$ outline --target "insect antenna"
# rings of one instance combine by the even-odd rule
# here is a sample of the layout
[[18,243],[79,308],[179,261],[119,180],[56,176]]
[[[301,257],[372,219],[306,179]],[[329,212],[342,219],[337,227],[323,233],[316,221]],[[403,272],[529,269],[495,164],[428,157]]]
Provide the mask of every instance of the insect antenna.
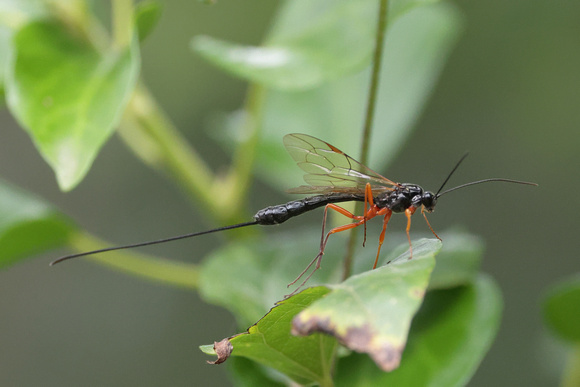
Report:
[[460,165],[469,154],[467,151],[456,164],[443,183],[435,195],[436,199],[443,195],[452,191],[469,186],[488,182],[492,182],[496,181],[501,182],[505,182],[528,185],[537,186],[539,185],[536,183],[529,182],[510,179],[500,178],[490,178],[472,182],[461,185],[447,190],[443,192],[440,192]]
[[466,152],[456,164],[455,166],[448,175],[447,177],[442,184],[435,195],[435,197],[439,197],[440,196],[439,194],[443,188],[449,180],[453,174],[457,169],[459,166],[469,154],[469,152]]
[[488,178],[490,179],[485,179],[464,184],[447,190],[443,192],[436,195],[437,198],[445,194],[456,190],[462,188],[473,185],[489,182],[493,182],[495,181],[500,182],[504,182],[520,184],[526,185],[537,186],[539,185],[537,183],[515,180],[511,179],[499,178]]
[[59,258],[50,263],[51,266],[67,260],[79,257],[102,253],[112,251],[159,244],[167,242],[189,238],[212,233],[254,225],[258,224],[258,221],[253,221],[212,229],[199,232],[185,234],[177,236],[156,240],[126,245],[104,248],[81,253],[78,253],[65,256]]

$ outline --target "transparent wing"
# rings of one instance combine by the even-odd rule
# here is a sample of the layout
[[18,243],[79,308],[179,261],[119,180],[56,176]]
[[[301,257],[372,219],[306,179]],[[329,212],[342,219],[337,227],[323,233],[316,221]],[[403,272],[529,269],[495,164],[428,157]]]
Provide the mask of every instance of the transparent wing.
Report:
[[366,184],[370,183],[374,192],[389,191],[400,185],[375,172],[352,158],[337,148],[328,143],[311,136],[303,134],[289,134],[284,137],[284,146],[300,168],[306,172],[303,179],[310,185],[295,188],[289,191],[295,193],[328,193],[333,192],[356,193],[364,192]]
[[[344,187],[322,186],[301,185],[297,187],[286,190],[286,192],[294,194],[321,194],[336,193],[357,194],[364,195],[364,188],[354,187]],[[376,188],[372,188],[372,191],[375,196],[382,192],[388,191],[392,191],[392,188],[388,187],[378,187]]]

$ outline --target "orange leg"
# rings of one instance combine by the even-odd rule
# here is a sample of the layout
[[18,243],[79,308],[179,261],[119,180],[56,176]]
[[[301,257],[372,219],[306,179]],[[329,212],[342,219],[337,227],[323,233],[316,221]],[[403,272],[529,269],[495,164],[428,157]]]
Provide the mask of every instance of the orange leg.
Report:
[[410,255],[409,259],[412,259],[413,253],[412,245],[409,230],[410,232],[411,220],[411,216],[413,215],[417,208],[415,207],[410,207],[405,210],[405,214],[407,218],[407,223],[406,232],[410,248]]
[[[365,187],[365,191],[364,212],[364,216],[366,217],[368,212],[367,211],[367,202],[370,206],[369,210],[374,207],[374,204],[372,190],[370,183],[367,183]],[[365,246],[366,240],[366,238],[367,226],[365,221],[364,226],[364,230],[363,247]]]
[[387,225],[390,219],[392,214],[391,210],[387,208],[383,208],[376,214],[379,215],[383,215],[384,212],[384,216],[382,232],[380,233],[379,244],[375,261],[372,269],[376,269],[380,253],[380,251],[384,241]]
[[441,241],[443,241],[442,240],[433,229],[430,224],[426,216],[425,211],[423,206],[421,212],[428,226],[432,232],[436,237],[438,239]]
[[[366,212],[364,216],[357,216],[346,210],[334,204],[327,204],[324,213],[323,217],[322,234],[319,253],[300,274],[297,278],[287,286],[291,286],[297,282],[311,267],[315,262],[316,264],[314,269],[300,285],[297,290],[305,284],[314,273],[314,272],[320,268],[322,257],[324,253],[325,247],[330,236],[335,233],[348,230],[367,223],[366,222],[376,216],[377,211],[374,205]],[[325,236],[325,228],[328,209],[334,210],[345,216],[355,220],[356,222],[333,228]]]

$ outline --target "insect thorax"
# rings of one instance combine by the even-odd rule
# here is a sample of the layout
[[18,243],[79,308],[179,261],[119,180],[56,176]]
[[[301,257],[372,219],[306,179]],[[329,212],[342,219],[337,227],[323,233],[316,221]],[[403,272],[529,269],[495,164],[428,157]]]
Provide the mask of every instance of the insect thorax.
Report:
[[385,207],[397,213],[403,212],[408,208],[412,206],[419,207],[422,199],[424,190],[420,186],[413,184],[401,184],[401,186],[394,189],[394,190],[378,196],[374,200],[376,205],[381,208]]

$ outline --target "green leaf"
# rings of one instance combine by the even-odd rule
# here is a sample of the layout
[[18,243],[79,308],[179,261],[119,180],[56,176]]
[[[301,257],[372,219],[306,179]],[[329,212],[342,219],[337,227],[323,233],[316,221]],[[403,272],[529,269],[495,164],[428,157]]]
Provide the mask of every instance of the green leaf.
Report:
[[[259,319],[279,300],[297,287],[288,288],[287,284],[293,281],[317,254],[320,241],[320,229],[313,228],[297,233],[274,233],[270,230],[266,230],[267,238],[262,235],[234,244],[230,244],[206,257],[201,268],[199,288],[200,294],[207,302],[223,306],[232,312],[236,318],[240,327],[245,328]],[[340,238],[328,244],[321,269],[310,280],[307,285],[311,286],[318,284],[338,281],[342,255]]]
[[435,264],[434,256],[441,247],[439,240],[423,239],[415,243],[413,259],[409,260],[409,252],[389,264],[377,269],[353,276],[340,284],[332,286],[332,292],[300,313],[293,321],[293,332],[304,335],[314,332],[324,332],[334,335],[349,349],[368,354],[383,371],[391,371],[399,366],[401,355],[404,350],[411,321],[423,300],[431,272]]
[[389,24],[396,20],[401,16],[408,12],[410,12],[413,8],[421,6],[427,6],[431,4],[440,2],[440,0],[393,0],[389,2]]
[[207,344],[209,345],[203,345],[199,346],[199,349],[204,353],[208,355],[216,355],[216,352],[213,345]]
[[[253,387],[257,386],[264,387],[281,387],[288,386],[289,379],[284,377],[283,374],[274,373],[273,369],[268,369],[251,360],[241,357],[233,357],[228,360],[229,371],[235,382],[234,385],[241,387]],[[283,382],[277,380],[285,380]]]
[[562,281],[552,287],[546,292],[546,296],[543,305],[543,312],[546,325],[554,332],[563,339],[579,345],[580,343],[580,275],[577,274],[572,277]]
[[309,88],[331,79],[361,69],[370,62],[373,47],[375,23],[368,21],[376,19],[377,4],[376,0],[360,0],[356,2],[345,0],[329,0],[314,2],[307,0],[298,0],[285,3],[280,15],[288,15],[297,12],[304,16],[299,24],[295,24],[291,30],[274,28],[264,47],[244,46],[225,42],[209,37],[196,37],[193,42],[193,48],[204,57],[231,73],[254,82],[271,87],[286,90],[297,90]]
[[409,336],[409,341],[399,368],[391,373],[382,372],[364,356],[354,354],[340,360],[337,365],[337,386],[347,386],[352,387],[378,385],[400,386],[401,385],[438,387],[465,386],[470,380],[489,348],[499,328],[502,304],[500,291],[495,283],[490,277],[480,274],[471,285],[445,290],[440,290],[429,292],[422,307],[413,322]]
[[[242,329],[247,327],[264,315],[274,303],[292,291],[296,287],[286,288],[287,284],[293,281],[316,255],[320,241],[320,227],[305,228],[299,231],[278,233],[267,227],[262,235],[233,244],[229,244],[207,256],[200,270],[199,293],[207,302],[223,306],[233,313]],[[441,286],[447,287],[468,281],[476,264],[461,256],[458,252],[463,251],[474,259],[480,255],[468,253],[477,245],[476,238],[463,233],[446,232],[441,234],[445,242],[437,259],[437,263],[432,279]],[[336,283],[341,281],[343,250],[347,235],[336,234],[331,237],[327,246],[321,267],[309,281],[307,285]],[[404,253],[409,249],[404,233],[398,233],[391,230],[386,239],[382,250],[381,265]],[[377,240],[368,239],[365,248],[360,248],[355,252],[353,273],[362,273],[371,270],[376,254]],[[453,269],[451,261],[458,262],[457,270]],[[376,223],[370,222],[368,228],[378,227]],[[419,248],[417,240],[413,242],[415,250]],[[443,268],[438,268],[441,260]]]
[[137,28],[139,39],[141,42],[145,40],[153,30],[158,23],[160,19],[162,12],[162,8],[161,4],[157,1],[148,0],[141,2],[136,5],[135,14],[135,23]]
[[192,42],[193,49],[207,59],[223,69],[240,77],[267,86],[282,89],[298,89],[307,88],[318,83],[323,79],[324,73],[320,70],[320,66],[308,66],[308,53],[292,50],[286,47],[267,47],[243,46],[226,42],[207,36],[197,36]]
[[[294,0],[285,2],[263,47],[247,46],[227,42],[205,36],[196,37],[192,42],[192,48],[208,60],[232,74],[261,85],[281,90],[304,90],[362,69],[371,62],[376,34],[379,4],[377,0],[360,0],[355,2],[347,0]],[[433,1],[399,0],[390,5],[389,23],[393,23],[401,16],[415,7]]]
[[[284,294],[289,292],[285,285],[295,277],[315,255],[320,238],[320,229],[314,228],[297,233],[272,234],[267,228],[268,238],[257,237],[249,239],[243,243],[228,246],[208,257],[203,266],[200,278],[200,291],[206,300],[222,305],[231,310],[242,325],[249,320],[254,321],[264,314],[266,309]],[[330,239],[321,268],[308,283],[310,285],[318,283],[336,283],[340,277],[343,241],[338,234]],[[461,233],[448,232],[441,234],[445,241],[442,251],[437,258],[438,262],[447,247],[445,243],[449,243],[450,247],[445,258],[455,260],[460,250],[478,257],[475,251],[478,247],[477,239]],[[363,276],[378,272],[393,265],[391,264],[374,271],[369,271],[376,253],[376,247],[368,240],[366,248],[360,250],[355,253],[356,272],[364,271]],[[423,254],[437,249],[440,245],[436,239],[413,241],[414,257],[412,261],[407,260],[408,252],[393,260],[394,266],[413,262]],[[408,251],[408,246],[403,233],[393,233],[388,238],[382,251]],[[449,286],[467,280],[467,274],[471,271],[460,268],[457,275],[448,275],[447,270],[443,272],[450,282],[440,281],[442,285]],[[434,309],[436,317],[446,305],[430,308],[431,302],[427,302],[427,308]],[[380,375],[384,375],[371,360],[369,367]],[[381,282],[379,290],[393,287]],[[403,366],[409,352],[408,348],[403,355]],[[427,320],[438,320],[429,314]],[[392,249],[402,241],[401,246]],[[368,357],[362,356],[366,362]],[[383,262],[390,260],[386,257]],[[412,334],[409,339],[413,342]],[[490,301],[489,305],[495,305]],[[387,257],[392,254],[386,253]]]
[[44,0],[5,0],[0,3],[0,25],[4,25],[10,28],[17,29],[23,24],[30,22],[31,20],[48,17],[50,12],[49,8]]
[[72,223],[51,206],[30,194],[15,187],[0,179],[0,267],[7,266],[31,255],[50,249],[60,247],[65,245],[72,229]]
[[70,190],[78,184],[88,171],[98,151],[113,132],[119,121],[135,85],[139,69],[139,53],[136,43],[120,52],[111,51],[103,53],[72,35],[62,26],[53,22],[43,21],[29,24],[18,31],[13,40],[14,51],[9,63],[6,80],[6,90],[9,107],[21,125],[29,132],[41,154],[54,170],[61,189]]
[[254,325],[249,328],[247,333],[240,334],[228,339],[233,346],[232,355],[245,357],[277,370],[283,373],[298,383],[304,384],[316,382],[322,385],[328,385],[331,377],[333,359],[336,346],[336,340],[326,335],[317,334],[306,337],[295,337],[290,334],[291,322],[293,317],[299,312],[329,292],[329,288],[321,287],[309,288],[285,300],[278,302],[274,308]]
[[[316,40],[320,37],[314,36],[317,32],[321,32],[323,36],[330,35],[334,32],[338,36],[344,33],[340,28],[358,29],[360,34],[364,33],[374,42],[376,36],[375,31],[378,18],[379,2],[375,0],[369,0],[359,1],[354,4],[350,3],[346,0],[319,0],[315,2],[307,0],[287,1],[280,10],[270,33],[267,39],[267,43],[275,42]],[[440,0],[390,0],[388,14],[388,25],[393,24],[397,19],[417,6],[438,2]],[[360,14],[366,13],[365,20],[360,19]]]
[[[483,253],[483,243],[481,238],[463,231],[450,230],[439,233],[443,241],[441,250],[437,255],[436,264],[430,279],[428,290],[450,288],[462,285],[471,284],[478,275]],[[391,231],[388,235],[384,256],[379,261],[381,265],[386,263],[405,253],[409,248],[405,234]],[[361,272],[369,269],[365,266],[361,266],[358,260],[355,264],[355,272]],[[423,235],[431,236],[433,234],[417,233]],[[413,232],[412,235],[418,235]]]
[[11,55],[11,43],[13,32],[18,30],[21,26],[33,20],[49,17],[49,11],[44,1],[40,0],[5,0],[0,2],[0,98],[3,108],[5,97],[5,76],[8,60]]
[[[451,4],[442,3],[429,6],[415,8],[401,16],[389,30],[386,36],[377,109],[375,116],[369,166],[378,171],[394,157],[407,137],[430,93],[447,57],[461,30],[461,17]],[[268,90],[263,108],[262,137],[256,164],[260,169],[260,173],[270,181],[281,187],[288,188],[300,184],[301,180],[299,170],[289,157],[279,157],[285,152],[280,139],[286,133],[307,133],[330,143],[354,157],[360,146],[360,129],[364,114],[370,69],[366,71],[323,84],[313,89],[299,92],[288,92]],[[404,181],[404,176],[387,176],[392,179]]]
[[431,277],[428,290],[448,288],[469,284],[477,277],[481,262],[483,253],[483,243],[481,238],[466,233],[453,231],[442,234],[443,243],[443,247],[441,251],[438,255],[436,265]]
[[8,57],[9,58],[11,33],[9,29],[4,27],[0,25],[0,99],[4,102],[5,89],[4,85],[5,81],[5,75],[4,75]]

